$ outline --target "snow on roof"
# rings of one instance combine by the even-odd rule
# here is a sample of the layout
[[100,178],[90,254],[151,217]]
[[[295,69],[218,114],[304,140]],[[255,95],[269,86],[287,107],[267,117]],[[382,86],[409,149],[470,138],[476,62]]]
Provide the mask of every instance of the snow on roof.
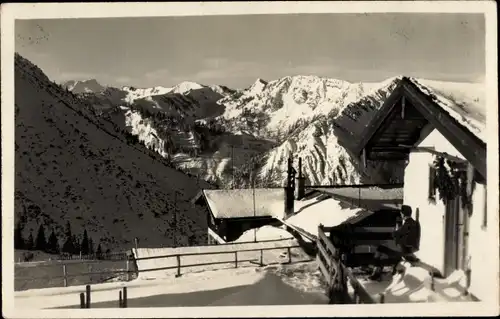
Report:
[[[262,217],[282,216],[284,212],[284,188],[256,188],[255,190],[251,189],[207,190],[203,190],[203,193],[214,217],[218,219],[227,218]],[[254,190],[255,192],[255,211],[254,208]]]
[[354,186],[352,187],[323,187],[311,188],[317,191],[330,194],[337,199],[342,199],[346,202],[349,202],[362,208],[370,207],[374,209],[381,208],[399,208],[403,203],[403,187],[386,188],[378,187],[360,187]]
[[295,207],[296,214],[288,218],[286,222],[292,225],[299,227],[312,234],[317,234],[318,226],[321,224],[327,227],[333,227],[345,222],[354,223],[359,221],[373,214],[374,212],[359,208],[354,209],[342,207],[341,202],[332,198],[320,195],[305,201],[300,201],[301,205],[299,207]]
[[422,92],[432,98],[434,102],[447,112],[462,125],[483,141],[486,141],[486,105],[484,84],[478,83],[465,83],[437,81],[422,79],[409,78],[411,82],[415,84]]
[[251,229],[244,232],[238,239],[234,241],[235,243],[242,242],[250,242],[254,240],[259,241],[285,239],[290,239],[294,238],[292,234],[285,230],[280,228],[267,225],[261,227],[257,229]]

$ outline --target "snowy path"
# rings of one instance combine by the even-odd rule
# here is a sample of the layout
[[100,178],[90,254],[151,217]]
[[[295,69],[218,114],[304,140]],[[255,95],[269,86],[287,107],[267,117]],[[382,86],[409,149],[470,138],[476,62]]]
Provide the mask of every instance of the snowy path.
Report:
[[[236,269],[217,272],[208,272],[177,278],[150,281],[144,280],[136,280],[131,282],[123,283],[104,284],[92,285],[92,291],[91,295],[92,303],[109,302],[118,304],[118,295],[121,288],[127,286],[128,299],[170,294],[187,294],[199,291],[211,291],[231,287],[237,287],[254,284],[262,275],[252,269]],[[49,308],[73,306],[79,306],[79,293],[86,291],[84,286],[77,286],[66,288],[51,288],[49,292],[45,291],[50,289],[29,290],[15,294],[15,304],[16,308]],[[184,300],[194,299],[193,296]]]
[[[93,308],[118,307],[118,294],[122,287],[127,286],[128,302],[129,307],[203,306],[214,305],[313,304],[324,304],[328,302],[320,282],[311,270],[316,268],[314,262],[259,268],[230,269],[186,274],[179,278],[174,278],[150,280],[135,280],[130,282],[100,284],[92,286],[91,303]],[[79,293],[86,291],[84,285],[65,288],[34,289],[15,293],[15,307],[27,309],[60,308],[79,308]]]

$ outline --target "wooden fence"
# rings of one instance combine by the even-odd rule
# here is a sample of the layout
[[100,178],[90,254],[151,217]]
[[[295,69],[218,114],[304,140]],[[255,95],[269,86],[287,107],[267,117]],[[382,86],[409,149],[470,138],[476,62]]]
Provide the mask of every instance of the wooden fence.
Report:
[[368,293],[353,274],[350,268],[345,265],[345,256],[340,254],[338,249],[334,247],[332,243],[325,233],[329,231],[329,229],[320,224],[318,228],[317,249],[317,261],[319,268],[327,283],[328,287],[331,287],[336,274],[340,269],[345,276],[342,280],[347,280],[353,289],[354,293],[352,302],[358,304],[384,303],[384,296],[381,294],[377,301]]
[[[279,250],[287,249],[288,259],[287,263],[292,263],[292,259],[291,248],[300,248],[300,245],[294,245],[290,246],[270,247],[261,248],[241,249],[230,251],[200,252],[171,254],[156,256],[134,258],[135,261],[159,259],[172,258],[176,258],[176,265],[172,266],[143,269],[137,270],[138,273],[173,269],[177,269],[176,276],[181,276],[181,269],[191,267],[215,265],[222,264],[226,264],[234,262],[234,268],[238,268],[243,262],[249,262],[260,266],[264,266],[263,257],[264,251]],[[223,260],[225,261],[215,261],[203,263],[183,264],[181,262],[181,257],[205,255],[205,256],[212,255],[230,255],[234,255],[233,261]],[[247,259],[242,259],[238,258],[238,253],[244,253],[246,252],[260,252],[260,257],[257,261],[255,258]],[[275,263],[267,263],[270,264],[278,264],[282,262],[277,262]]]
[[[282,249],[280,250],[287,249],[288,259],[286,262],[267,263],[269,264],[289,264],[293,263],[291,250],[294,248],[300,248],[300,245],[290,245],[292,246],[276,247],[271,247],[247,249],[243,249],[232,251],[224,251],[196,253],[183,253],[137,258],[129,261],[135,261],[156,259],[169,258],[175,257],[178,263],[174,266],[144,269],[140,269],[133,271],[127,270],[128,275],[132,272],[138,273],[143,272],[158,271],[170,269],[177,269],[175,276],[178,277],[182,275],[181,269],[189,267],[214,265],[215,264],[226,264],[230,261],[223,261],[189,264],[181,264],[181,257],[199,255],[234,254],[234,268],[238,268],[241,263],[246,262],[254,263],[259,266],[264,266],[263,257],[264,251],[268,251]],[[80,308],[91,308],[91,290],[90,285],[86,285],[86,293],[79,293],[80,303]],[[118,304],[118,308],[127,308],[127,288],[125,287],[119,291]],[[257,261],[255,258],[249,259],[239,259],[238,255],[246,252],[260,252],[260,257]],[[78,274],[82,276],[86,274]]]
[[[279,250],[286,250],[288,255],[288,260],[285,262],[274,262],[266,264],[287,264],[292,263],[292,249],[301,247],[298,245],[292,245],[288,246],[242,249],[230,251],[199,252],[170,254],[166,255],[135,258],[131,257],[125,260],[122,266],[114,265],[121,269],[112,269],[101,271],[92,271],[92,264],[98,264],[103,261],[96,260],[94,261],[76,261],[34,265],[25,268],[53,267],[55,269],[60,269],[60,271],[53,271],[49,274],[43,276],[15,276],[16,282],[27,282],[39,280],[47,280],[47,276],[52,280],[57,280],[62,281],[62,286],[65,287],[73,285],[90,284],[100,283],[107,280],[92,280],[92,276],[96,276],[107,279],[123,276],[122,280],[129,281],[137,277],[139,273],[175,269],[177,270],[175,276],[181,276],[183,268],[214,265],[221,264],[229,264],[234,263],[234,268],[241,267],[242,263],[247,262],[260,266],[264,265],[263,257],[264,251]],[[235,257],[231,260],[204,262],[198,262],[187,264],[181,264],[181,257],[196,255],[232,255]],[[176,264],[172,266],[143,269],[137,269],[137,261],[156,259],[161,259],[164,258],[176,258]],[[260,252],[260,258],[243,259],[240,255],[246,252]],[[73,265],[87,265],[79,268],[87,268],[89,271],[82,271],[70,273],[67,268]],[[69,284],[69,280],[76,277],[84,277],[86,281]],[[56,285],[52,285],[52,287],[61,287],[61,282]],[[34,287],[37,288],[48,288],[46,287]],[[302,261],[311,261],[309,260],[299,260]]]
[[56,260],[27,263],[16,263],[15,268],[15,290],[36,289],[54,287],[63,287],[105,282],[111,279],[118,277],[122,280],[128,281],[135,278],[136,266],[132,258],[122,260],[72,260],[60,261]]

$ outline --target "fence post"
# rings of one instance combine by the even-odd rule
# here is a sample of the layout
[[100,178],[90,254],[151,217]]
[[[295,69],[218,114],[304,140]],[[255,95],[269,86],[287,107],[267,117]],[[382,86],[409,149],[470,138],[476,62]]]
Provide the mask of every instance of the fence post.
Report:
[[287,247],[287,251],[289,259],[288,263],[291,264],[292,262],[291,247]]
[[91,289],[90,285],[86,285],[86,302],[85,304],[86,308],[90,308],[91,306]]
[[84,293],[80,293],[80,307],[81,309],[85,308],[85,298]]
[[63,263],[63,273],[64,287],[67,287],[67,273],[66,264]]
[[130,281],[130,259],[131,258],[127,257],[126,262],[126,281]]
[[180,255],[178,255],[176,256],[177,260],[177,272],[176,277],[180,277],[181,275],[181,260]]
[[233,252],[235,253],[235,268],[238,268],[238,260],[237,251]]
[[122,296],[122,292],[120,289],[119,294],[119,308],[122,308],[123,307]]
[[260,266],[263,266],[263,251],[264,250],[260,249]]
[[385,303],[385,295],[384,293],[380,293],[379,296],[379,303]]
[[127,287],[124,287],[123,290],[123,302],[122,304],[123,308],[127,308]]

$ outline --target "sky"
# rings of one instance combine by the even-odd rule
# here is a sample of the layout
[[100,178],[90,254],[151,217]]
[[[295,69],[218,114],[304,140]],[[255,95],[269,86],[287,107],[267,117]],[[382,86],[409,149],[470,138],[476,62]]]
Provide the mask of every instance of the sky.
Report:
[[429,13],[372,13],[364,14],[331,13],[323,14],[244,15],[220,16],[67,19],[37,20],[15,20],[16,51],[40,67],[54,81],[96,79],[103,85],[118,86],[131,85],[136,87],[173,86],[183,81],[192,81],[207,85],[218,84],[236,88],[247,88],[259,78],[269,81],[291,75],[315,75],[355,82],[377,82],[399,74],[437,80],[467,82],[483,81],[485,74],[485,23],[483,14]]

